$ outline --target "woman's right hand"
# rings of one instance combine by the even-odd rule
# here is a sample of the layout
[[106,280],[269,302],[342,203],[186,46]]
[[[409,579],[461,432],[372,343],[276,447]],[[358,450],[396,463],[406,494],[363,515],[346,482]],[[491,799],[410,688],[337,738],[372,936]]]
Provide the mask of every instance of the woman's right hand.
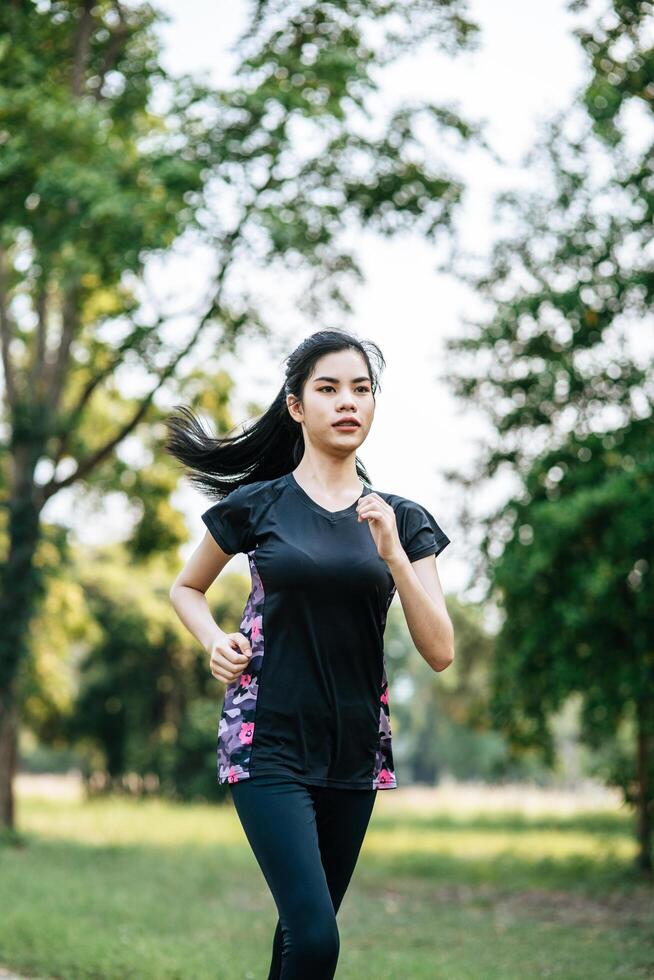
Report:
[[248,664],[252,655],[250,644],[246,637],[239,632],[227,634],[222,634],[212,642],[210,649],[210,669],[213,677],[226,683],[230,683],[236,680]]

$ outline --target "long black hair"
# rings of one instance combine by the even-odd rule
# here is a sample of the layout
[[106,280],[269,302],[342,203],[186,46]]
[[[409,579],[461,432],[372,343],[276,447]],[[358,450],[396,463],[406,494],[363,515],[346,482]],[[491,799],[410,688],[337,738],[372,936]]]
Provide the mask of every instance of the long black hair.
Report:
[[[178,405],[166,420],[168,435],[164,449],[188,468],[188,481],[199,490],[219,499],[238,486],[277,477],[289,472],[297,466],[305,451],[301,425],[294,420],[288,410],[286,398],[289,393],[301,401],[304,387],[318,359],[329,353],[347,349],[358,350],[365,360],[371,381],[373,399],[379,386],[379,374],[386,365],[380,348],[370,340],[360,340],[342,329],[324,329],[316,332],[304,339],[286,359],[285,381],[269,408],[259,418],[236,435],[217,438],[206,432],[200,421],[188,406]],[[355,456],[357,473],[364,483],[372,485],[362,460]]]

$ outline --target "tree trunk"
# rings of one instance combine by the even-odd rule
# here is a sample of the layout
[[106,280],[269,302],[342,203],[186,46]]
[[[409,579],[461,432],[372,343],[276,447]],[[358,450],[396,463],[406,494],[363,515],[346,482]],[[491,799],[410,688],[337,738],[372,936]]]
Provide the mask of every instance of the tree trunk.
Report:
[[638,825],[637,834],[639,849],[637,860],[637,867],[651,876],[653,870],[652,855],[652,797],[649,777],[651,762],[651,755],[652,733],[650,723],[651,719],[646,702],[642,699],[637,702],[637,777],[638,793],[637,816]]
[[0,701],[0,818],[2,827],[13,830],[15,823],[15,814],[13,788],[17,765],[18,721],[18,707],[14,694],[13,684]]
[[5,828],[14,829],[15,813],[13,793],[13,781],[17,767],[20,666],[28,650],[28,627],[36,606],[43,592],[43,571],[33,563],[39,532],[39,513],[32,500],[30,490],[25,481],[21,481],[22,494],[14,494],[9,506],[8,534],[9,546],[6,562],[0,566],[0,621],[3,625],[0,634],[0,820]]

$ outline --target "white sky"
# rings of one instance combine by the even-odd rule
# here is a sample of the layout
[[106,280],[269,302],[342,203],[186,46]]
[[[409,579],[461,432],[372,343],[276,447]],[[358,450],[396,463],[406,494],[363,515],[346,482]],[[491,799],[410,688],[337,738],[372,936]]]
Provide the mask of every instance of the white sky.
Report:
[[[485,422],[471,413],[463,416],[461,404],[452,397],[444,376],[443,342],[461,331],[465,319],[479,312],[470,290],[435,269],[445,253],[412,236],[383,241],[367,233],[356,237],[358,256],[367,279],[353,294],[354,314],[341,325],[379,344],[386,359],[373,429],[359,452],[377,489],[403,494],[427,506],[453,541],[439,560],[440,577],[446,592],[458,592],[469,584],[465,550],[457,519],[459,488],[448,486],[443,476],[444,467],[468,468]],[[534,139],[540,119],[568,103],[587,70],[580,46],[570,32],[575,22],[560,0],[538,4],[515,0],[471,1],[469,15],[481,26],[480,50],[453,59],[427,50],[415,52],[385,72],[382,99],[389,107],[407,97],[447,104],[457,103],[464,118],[488,121],[486,137],[505,164],[498,167],[483,151],[467,150],[450,157],[453,169],[467,184],[465,203],[456,220],[465,249],[484,250],[495,236],[490,210],[493,191],[529,181],[519,161]],[[164,65],[171,72],[207,72],[216,85],[228,81],[233,60],[228,50],[240,29],[246,5],[214,0],[156,0],[155,5],[173,18],[159,29],[165,45]],[[247,414],[244,407],[250,399],[268,405],[284,379],[282,359],[301,338],[322,325],[297,317],[292,325],[281,315],[274,352],[260,342],[244,341],[236,358],[224,358],[223,365],[236,378],[234,416],[237,423]],[[189,255],[162,268],[153,262],[148,279],[151,288],[166,295],[187,293],[191,273],[202,283],[202,257]],[[184,557],[196,546],[205,530],[199,516],[210,502],[187,486],[176,501],[186,512],[193,538]],[[487,510],[487,499],[468,502],[476,513]],[[290,272],[288,284],[280,283],[280,290],[293,293]]]

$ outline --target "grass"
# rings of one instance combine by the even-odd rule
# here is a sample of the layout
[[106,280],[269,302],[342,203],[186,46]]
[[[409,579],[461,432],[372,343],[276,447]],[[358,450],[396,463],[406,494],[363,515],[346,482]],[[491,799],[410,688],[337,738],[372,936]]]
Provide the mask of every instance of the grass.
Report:
[[[561,812],[543,805],[508,809],[484,804],[483,792],[475,804],[453,789],[448,800],[432,792],[380,791],[359,863],[338,915],[341,947],[337,977],[346,980],[520,980],[542,977],[574,980],[654,977],[654,889],[635,875],[632,819],[615,807]],[[183,980],[262,980],[267,974],[276,910],[232,806],[177,805],[157,800],[53,798],[19,792],[16,818],[27,846],[0,850],[0,963],[26,975],[69,980],[80,978]]]

